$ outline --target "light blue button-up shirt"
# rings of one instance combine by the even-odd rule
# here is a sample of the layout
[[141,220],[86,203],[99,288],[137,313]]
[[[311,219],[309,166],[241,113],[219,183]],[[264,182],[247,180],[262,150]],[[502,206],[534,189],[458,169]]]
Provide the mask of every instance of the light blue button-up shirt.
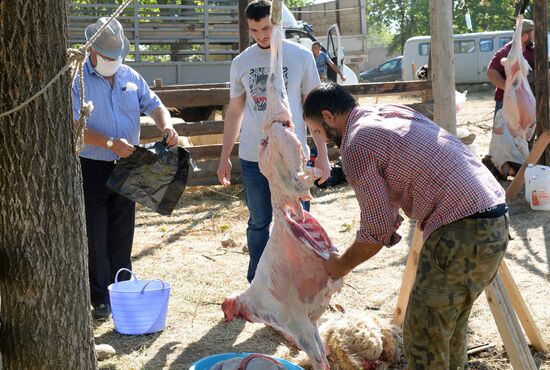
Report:
[[[94,108],[87,122],[87,127],[107,136],[116,138],[124,138],[131,144],[135,145],[139,144],[140,130],[140,112],[148,115],[162,104],[157,95],[150,90],[145,80],[135,70],[123,64],[115,74],[114,83],[112,88],[108,81],[96,72],[89,57],[83,68],[85,87],[85,100],[93,102]],[[80,154],[81,157],[97,160],[110,161],[118,160],[118,156],[110,150],[95,146],[86,144]],[[78,73],[72,85],[73,115],[76,121],[80,116],[80,86]]]

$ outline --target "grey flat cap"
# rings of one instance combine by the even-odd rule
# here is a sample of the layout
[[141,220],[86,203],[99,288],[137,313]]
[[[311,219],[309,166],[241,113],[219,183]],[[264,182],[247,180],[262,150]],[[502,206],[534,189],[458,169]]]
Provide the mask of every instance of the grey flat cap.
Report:
[[[96,40],[91,45],[97,52],[106,57],[114,59],[123,58],[129,53],[129,41],[124,35],[122,26],[118,20],[113,19]],[[94,24],[88,26],[85,31],[86,40],[90,40],[97,31],[108,21],[108,17],[102,17]]]
[[522,33],[528,32],[534,30],[535,26],[534,22],[531,20],[527,19],[523,19],[522,24]]

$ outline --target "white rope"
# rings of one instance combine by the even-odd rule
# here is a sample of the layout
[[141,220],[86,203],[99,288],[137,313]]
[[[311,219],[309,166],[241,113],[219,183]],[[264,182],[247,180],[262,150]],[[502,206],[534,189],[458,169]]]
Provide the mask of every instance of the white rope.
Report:
[[14,108],[0,114],[0,118],[10,115],[24,108],[36,99],[45,93],[46,90],[50,87],[70,68],[75,64],[77,68],[79,68],[81,76],[81,114],[89,111],[89,109],[84,107],[84,95],[82,71],[82,66],[86,57],[86,52],[89,47],[100,35],[110,22],[122,13],[122,11],[134,0],[126,0],[111,16],[107,22],[92,36],[84,46],[79,49],[72,48],[67,51],[69,55],[68,62],[44,87],[32,96]]

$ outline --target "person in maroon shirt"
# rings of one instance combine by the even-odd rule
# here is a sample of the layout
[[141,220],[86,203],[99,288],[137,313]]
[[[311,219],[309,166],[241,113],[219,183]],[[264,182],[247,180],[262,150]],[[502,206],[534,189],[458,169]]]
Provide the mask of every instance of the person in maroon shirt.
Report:
[[304,118],[311,132],[338,145],[342,156],[342,166],[347,180],[355,192],[360,208],[360,225],[354,241],[342,254],[332,253],[325,266],[331,277],[337,279],[347,274],[358,265],[373,257],[386,246],[390,247],[398,243],[401,238],[397,232],[401,222],[400,209],[423,231],[424,244],[419,256],[417,272],[406,312],[403,330],[404,347],[409,369],[440,370],[463,369],[466,356],[466,341],[467,323],[473,303],[495,276],[507,246],[509,225],[504,190],[477,158],[455,137],[419,113],[406,106],[389,104],[360,107],[351,93],[339,85],[331,83],[314,88],[303,103]]
[[[487,76],[489,80],[496,87],[494,96],[495,104],[495,115],[502,107],[506,76],[504,67],[501,63],[501,59],[507,57],[512,45],[512,40],[504,46],[494,55],[489,64],[487,70]],[[524,59],[526,59],[533,71],[535,67],[534,44],[534,23],[532,20],[524,19],[522,23],[522,34],[521,39]]]

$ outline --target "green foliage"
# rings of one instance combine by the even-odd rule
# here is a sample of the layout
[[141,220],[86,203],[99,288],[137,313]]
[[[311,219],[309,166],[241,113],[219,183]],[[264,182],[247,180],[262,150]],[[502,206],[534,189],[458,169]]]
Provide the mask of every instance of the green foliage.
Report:
[[[483,2],[483,3],[478,0],[466,0],[462,1],[455,1],[454,14],[454,22],[453,27],[454,33],[479,32],[487,31],[508,30],[513,29],[515,24],[515,17],[514,19],[515,7],[513,1],[498,1],[494,0]],[[465,15],[469,11],[472,21],[473,31],[468,31],[466,26]],[[533,18],[529,7],[526,13],[526,18]]]
[[284,2],[285,4],[288,8],[292,8],[301,7],[314,4],[314,0],[286,0]]
[[[430,35],[429,14],[429,0],[366,0],[367,28],[369,35],[378,34],[384,31],[394,34],[388,49],[390,54],[396,52],[401,53],[406,40],[412,36]],[[465,18],[465,14],[469,12],[472,20],[473,32],[505,30],[514,29],[514,0],[453,0],[453,33],[467,33]],[[526,14],[526,18],[532,18],[532,10],[528,8]]]

